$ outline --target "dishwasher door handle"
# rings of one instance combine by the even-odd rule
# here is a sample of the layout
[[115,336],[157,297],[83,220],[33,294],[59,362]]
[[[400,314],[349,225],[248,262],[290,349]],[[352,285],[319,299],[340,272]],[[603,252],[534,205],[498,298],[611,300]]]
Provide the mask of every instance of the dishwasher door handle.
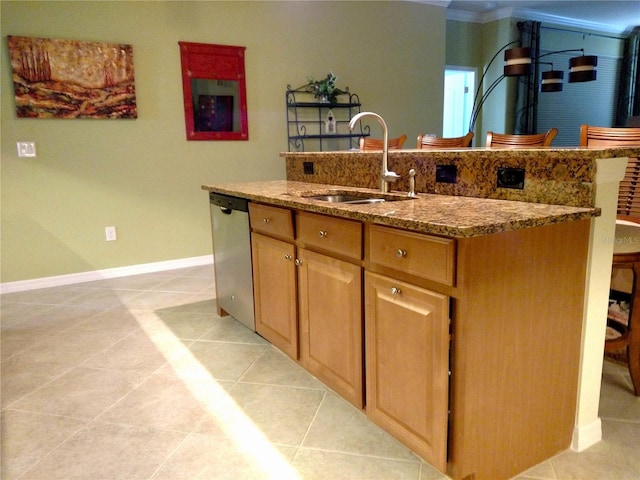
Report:
[[226,207],[220,206],[220,209],[222,213],[227,215],[231,215],[231,214],[233,210],[231,209]]

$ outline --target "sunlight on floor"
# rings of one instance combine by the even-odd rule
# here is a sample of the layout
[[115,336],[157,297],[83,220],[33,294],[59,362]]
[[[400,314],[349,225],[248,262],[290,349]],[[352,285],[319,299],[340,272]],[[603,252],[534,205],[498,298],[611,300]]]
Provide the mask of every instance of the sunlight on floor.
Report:
[[173,370],[195,397],[213,417],[218,425],[235,444],[239,452],[252,464],[257,478],[280,480],[297,480],[301,478],[288,462],[222,387],[163,322],[159,317],[149,318],[147,311],[141,318],[136,317],[136,312],[131,312],[138,320],[142,328],[166,359]]

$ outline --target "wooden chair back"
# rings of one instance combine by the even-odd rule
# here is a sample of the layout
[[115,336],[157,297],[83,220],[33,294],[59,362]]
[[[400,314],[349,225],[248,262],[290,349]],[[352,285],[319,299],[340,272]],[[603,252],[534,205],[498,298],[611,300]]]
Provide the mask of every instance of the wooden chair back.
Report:
[[620,183],[619,190],[617,212],[618,217],[622,216],[629,217],[634,217],[636,222],[640,221],[640,158],[629,158],[624,178]]
[[[364,151],[383,150],[383,140],[374,138],[366,137],[361,137],[359,143],[360,151]],[[399,137],[390,139],[388,139],[388,150],[401,149],[405,142],[408,135],[404,134]]]
[[635,147],[640,146],[640,128],[623,128],[603,127],[591,126],[583,124],[580,129],[580,146],[587,147],[594,147],[633,146]]
[[474,133],[470,132],[465,135],[458,137],[441,137],[422,135],[417,136],[417,149],[428,149],[451,148],[465,148],[470,146]]
[[526,135],[518,135],[502,134],[491,132],[492,131],[487,132],[485,146],[489,148],[521,148],[544,147],[550,146],[553,140],[556,136],[558,132],[557,128],[551,128],[546,133]]

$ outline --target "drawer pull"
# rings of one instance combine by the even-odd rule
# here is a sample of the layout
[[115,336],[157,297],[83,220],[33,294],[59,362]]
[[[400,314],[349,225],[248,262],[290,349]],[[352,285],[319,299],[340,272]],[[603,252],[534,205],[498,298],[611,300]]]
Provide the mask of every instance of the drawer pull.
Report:
[[263,217],[263,221],[266,225],[267,224],[270,222],[270,219],[265,217],[264,219]]
[[401,294],[401,290],[400,289],[396,287],[392,287],[391,290],[391,294],[395,296]]
[[407,255],[407,251],[403,249],[397,249],[396,254],[397,257],[402,258],[406,257]]
[[294,263],[295,263],[296,266],[298,266],[302,265],[302,260],[300,259],[296,259]]
[[284,257],[284,259],[288,261],[292,260],[292,256],[288,254],[285,254]]
[[323,230],[320,230],[319,232],[319,236],[322,238],[326,238],[328,234],[328,232]]

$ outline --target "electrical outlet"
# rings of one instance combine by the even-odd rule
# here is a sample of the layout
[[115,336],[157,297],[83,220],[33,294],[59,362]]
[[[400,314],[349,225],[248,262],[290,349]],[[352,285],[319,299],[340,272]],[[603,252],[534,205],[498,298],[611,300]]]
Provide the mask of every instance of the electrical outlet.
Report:
[[457,169],[456,165],[436,165],[436,182],[443,183],[456,183]]
[[36,151],[35,142],[17,142],[17,149],[18,157],[22,158],[25,157],[36,157]]
[[524,189],[525,175],[525,170],[520,168],[504,168],[500,167],[502,168],[498,168],[497,175],[497,186],[501,188]]
[[115,226],[108,226],[110,227],[105,227],[105,231],[106,241],[115,241],[117,237],[116,234],[116,230]]
[[303,173],[306,174],[314,174],[314,162],[303,162]]

